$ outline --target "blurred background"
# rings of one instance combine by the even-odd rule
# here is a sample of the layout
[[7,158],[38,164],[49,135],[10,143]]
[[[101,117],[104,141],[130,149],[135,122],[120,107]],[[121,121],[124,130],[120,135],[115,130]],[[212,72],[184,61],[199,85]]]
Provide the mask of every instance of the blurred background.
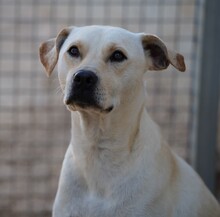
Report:
[[48,79],[39,61],[38,54],[38,48],[41,42],[55,36],[64,27],[71,25],[81,26],[96,24],[119,26],[135,32],[144,32],[156,34],[163,39],[168,47],[179,52],[184,55],[187,67],[186,73],[181,73],[171,67],[161,72],[147,72],[146,76],[148,96],[147,100],[148,110],[156,122],[160,125],[162,134],[172,148],[197,170],[218,199],[220,186],[219,176],[220,168],[220,159],[219,155],[220,143],[218,127],[219,119],[218,111],[219,97],[219,64],[216,47],[220,49],[218,40],[220,31],[217,22],[220,18],[216,8],[220,8],[219,0],[85,0],[0,0],[0,217],[14,217],[51,217],[51,210],[57,186],[62,161],[70,139],[70,114],[63,105],[56,72]]

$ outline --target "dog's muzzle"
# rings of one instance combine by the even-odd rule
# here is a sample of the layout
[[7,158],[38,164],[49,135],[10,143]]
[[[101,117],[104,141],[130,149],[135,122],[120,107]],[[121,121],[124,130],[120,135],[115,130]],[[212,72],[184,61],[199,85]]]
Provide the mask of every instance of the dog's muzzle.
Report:
[[97,75],[93,72],[88,70],[80,70],[73,75],[72,83],[70,85],[69,92],[66,97],[65,102],[66,105],[70,105],[72,104],[77,105],[84,108],[85,107],[98,107],[98,102],[96,102],[95,94],[95,90],[97,87],[98,79]]

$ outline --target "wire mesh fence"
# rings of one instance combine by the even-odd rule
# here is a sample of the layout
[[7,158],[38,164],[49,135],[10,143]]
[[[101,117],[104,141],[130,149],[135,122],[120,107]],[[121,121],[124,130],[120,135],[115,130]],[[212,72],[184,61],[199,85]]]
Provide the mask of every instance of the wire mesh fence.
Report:
[[44,74],[38,59],[38,49],[40,42],[56,35],[63,27],[70,25],[78,26],[96,24],[120,26],[136,32],[147,32],[159,35],[169,47],[182,53],[185,57],[187,68],[187,73],[179,73],[171,68],[162,72],[148,72],[146,76],[147,82],[148,97],[147,102],[150,113],[161,127],[163,135],[174,149],[188,161],[190,157],[192,122],[195,112],[192,106],[196,97],[195,87],[196,75],[195,66],[198,60],[196,54],[199,38],[198,29],[202,24],[200,15],[203,5],[203,1],[195,0],[88,0],[37,0],[0,0],[0,213],[1,217],[8,216],[50,216],[51,208],[57,186],[58,178],[62,160],[70,138],[70,115],[62,103],[62,97],[58,90],[58,82],[56,73],[48,80]]

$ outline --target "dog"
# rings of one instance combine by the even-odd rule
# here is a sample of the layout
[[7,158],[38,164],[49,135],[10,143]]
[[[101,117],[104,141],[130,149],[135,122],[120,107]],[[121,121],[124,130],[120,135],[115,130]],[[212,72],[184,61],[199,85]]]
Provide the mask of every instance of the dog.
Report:
[[220,206],[199,177],[187,163],[171,151],[162,137],[157,126],[146,111],[144,75],[147,70],[162,70],[167,68],[170,64],[180,71],[185,71],[184,56],[168,49],[162,40],[155,35],[143,33],[134,33],[118,27],[102,26],[87,26],[83,27],[66,27],[54,38],[42,43],[39,50],[39,57],[49,77],[57,64],[59,82],[62,90],[64,103],[71,113],[71,140],[64,159],[58,189],[53,208],[53,217],[220,217]]

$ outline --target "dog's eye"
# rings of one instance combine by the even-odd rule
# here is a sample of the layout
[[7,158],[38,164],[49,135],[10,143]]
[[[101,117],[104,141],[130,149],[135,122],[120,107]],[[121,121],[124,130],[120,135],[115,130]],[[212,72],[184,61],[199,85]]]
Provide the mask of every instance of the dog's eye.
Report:
[[127,58],[121,51],[117,50],[115,51],[114,51],[110,57],[110,61],[113,62],[121,62],[127,59]]
[[78,48],[76,46],[72,46],[68,51],[69,55],[76,58],[80,57],[80,53]]

